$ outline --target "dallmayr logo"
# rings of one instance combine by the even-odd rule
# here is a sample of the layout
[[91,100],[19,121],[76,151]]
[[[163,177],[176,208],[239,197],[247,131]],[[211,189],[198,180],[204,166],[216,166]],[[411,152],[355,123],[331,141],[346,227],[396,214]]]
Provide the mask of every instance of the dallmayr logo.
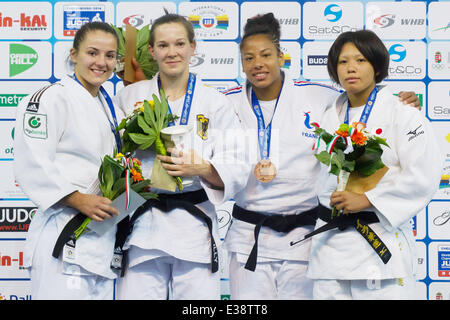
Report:
[[14,16],[10,16],[0,11],[0,30],[9,29],[19,26],[21,31],[43,31],[47,30],[47,26],[46,15],[44,14],[39,15],[39,14],[32,15],[22,12],[18,13]]
[[221,35],[228,29],[229,25],[229,18],[224,9],[217,6],[205,5],[194,9],[188,17],[188,19],[192,24],[195,30],[197,35],[201,37],[215,37]]

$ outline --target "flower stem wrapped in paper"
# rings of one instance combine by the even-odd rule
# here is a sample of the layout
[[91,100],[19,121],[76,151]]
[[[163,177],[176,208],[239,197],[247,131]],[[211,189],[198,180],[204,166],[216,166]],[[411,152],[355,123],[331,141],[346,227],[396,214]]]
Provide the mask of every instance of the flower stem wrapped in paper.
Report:
[[[130,196],[133,191],[145,200],[158,198],[155,193],[150,192],[150,180],[146,179],[142,176],[141,163],[137,158],[133,158],[129,156],[125,156],[118,152],[114,157],[107,155],[103,158],[98,174],[99,188],[103,196],[113,201],[123,194],[125,204],[124,206],[126,210],[129,208],[131,200],[130,201]],[[75,238],[78,239],[80,235],[84,232],[91,222],[91,218],[86,218],[81,225],[75,232]],[[92,224],[97,223],[94,220]],[[99,223],[103,224],[105,221]]]
[[[365,128],[365,124],[361,122],[355,122],[351,125],[343,124],[332,135],[316,125],[315,133],[318,137],[316,144],[313,148],[318,149],[322,141],[326,144],[326,150],[315,155],[320,162],[328,166],[330,172],[338,177],[338,182],[337,191],[343,191],[345,190],[360,194],[365,192],[374,188],[387,171],[388,169],[381,160],[381,156],[383,152],[381,145],[389,147],[385,140],[375,135],[371,135]],[[338,216],[339,213],[335,206],[332,210],[332,216]]]
[[119,27],[112,25],[119,39],[118,56],[120,57],[120,61],[116,66],[115,72],[119,73],[124,71],[125,68],[130,70],[125,70],[125,74],[121,77],[130,82],[134,82],[134,70],[131,64],[131,59],[135,58],[147,79],[152,79],[158,70],[158,66],[156,62],[152,57],[148,51],[149,25],[144,26],[138,30],[128,24],[127,24],[125,28]]
[[[152,101],[139,102],[135,105],[135,109],[131,114],[121,121],[116,130],[118,131],[124,129],[123,136],[123,148],[124,152],[133,152],[137,149],[145,150],[153,146],[157,154],[162,155],[167,155],[166,147],[161,137],[161,131],[168,126],[169,123],[175,119],[169,112],[168,101],[163,90],[160,90],[161,101],[155,94],[152,95],[153,99]],[[182,179],[179,177],[171,177],[162,166],[160,160],[155,158],[152,170],[151,181],[151,187],[175,192],[177,187],[180,191],[183,190]]]

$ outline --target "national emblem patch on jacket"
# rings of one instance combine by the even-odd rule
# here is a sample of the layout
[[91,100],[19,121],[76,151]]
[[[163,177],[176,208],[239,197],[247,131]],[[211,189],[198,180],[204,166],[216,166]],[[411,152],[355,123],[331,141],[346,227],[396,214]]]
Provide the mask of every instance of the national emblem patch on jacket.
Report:
[[198,114],[197,117],[197,133],[203,140],[207,140],[208,139],[207,128],[208,130],[209,119],[207,118],[202,114]]

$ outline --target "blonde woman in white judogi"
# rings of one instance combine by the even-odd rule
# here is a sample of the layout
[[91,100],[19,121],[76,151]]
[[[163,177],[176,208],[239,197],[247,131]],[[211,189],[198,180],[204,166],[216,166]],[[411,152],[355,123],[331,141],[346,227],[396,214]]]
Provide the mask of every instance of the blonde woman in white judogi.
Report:
[[[181,117],[187,96],[192,97],[187,125],[193,126],[190,137],[195,158],[194,164],[181,163],[182,157],[160,157],[167,172],[171,175],[194,178],[193,184],[183,190],[182,194],[194,191],[205,190],[207,197],[204,201],[196,205],[212,220],[212,237],[205,222],[183,209],[179,208],[164,212],[154,207],[149,209],[137,219],[131,234],[125,246],[129,257],[128,267],[124,277],[118,281],[118,299],[167,299],[170,290],[174,299],[220,299],[220,282],[219,273],[213,270],[212,258],[218,260],[217,256],[212,257],[211,242],[219,243],[217,228],[217,220],[214,206],[232,198],[234,194],[244,188],[249,174],[249,165],[244,162],[244,145],[237,139],[240,128],[237,116],[230,108],[231,103],[225,96],[214,89],[206,86],[198,76],[189,73],[189,59],[194,52],[195,46],[192,25],[181,16],[173,15],[166,15],[154,22],[150,38],[150,50],[159,66],[159,73],[151,80],[143,80],[126,87],[117,94],[117,104],[127,115],[132,111],[136,102],[146,100],[152,100],[152,94],[159,96],[159,81],[167,96],[172,114]],[[135,155],[141,160],[144,173],[149,177],[156,154],[150,150],[137,151]],[[153,191],[166,194],[170,192],[153,188]],[[195,86],[190,85],[195,78]],[[180,124],[179,118],[174,124]],[[201,124],[207,120],[206,126]]]

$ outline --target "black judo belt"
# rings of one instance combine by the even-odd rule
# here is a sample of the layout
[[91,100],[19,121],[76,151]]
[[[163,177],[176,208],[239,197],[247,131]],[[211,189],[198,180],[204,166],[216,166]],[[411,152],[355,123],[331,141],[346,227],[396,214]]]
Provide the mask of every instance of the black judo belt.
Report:
[[[211,240],[211,269],[213,273],[218,272],[218,252],[213,235],[213,226],[211,218],[201,210],[194,205],[207,201],[208,198],[204,189],[201,189],[196,191],[176,194],[158,194],[158,199],[149,199],[140,207],[135,211],[131,218],[127,218],[123,220],[118,224],[118,228],[116,236],[115,251],[121,250],[128,236],[131,234],[135,221],[149,209],[154,207],[164,212],[170,211],[176,208],[184,209],[194,216],[204,221],[208,228]],[[125,263],[123,263],[121,276],[123,276]],[[127,255],[125,251],[123,256],[125,261]]]
[[79,212],[66,224],[58,238],[55,244],[52,254],[53,258],[58,258],[65,244],[70,241],[73,241],[72,246],[75,247],[75,238],[74,233],[81,225],[87,216]]
[[385,265],[391,259],[391,253],[387,247],[369,225],[370,224],[380,222],[377,216],[374,212],[365,211],[349,214],[342,215],[331,218],[331,210],[319,204],[319,212],[318,214],[319,218],[328,223],[306,235],[301,241],[326,231],[337,228],[342,231],[349,227],[354,227],[363,237],[367,241],[383,262]]
[[[194,216],[204,220],[208,227],[211,238],[211,250],[212,256],[211,260],[213,273],[218,271],[218,256],[217,247],[214,240],[212,230],[212,220],[202,211],[195,206],[195,204],[206,202],[208,198],[205,191],[203,189],[196,191],[177,194],[159,194],[157,199],[149,199],[140,207],[135,212],[131,218],[128,216],[117,224],[117,228],[115,244],[114,257],[123,256],[118,265],[111,265],[112,268],[121,269],[121,276],[123,277],[125,270],[127,255],[122,249],[128,236],[131,234],[134,223],[138,217],[145,213],[150,207],[156,207],[162,211],[167,212],[176,208],[183,208]],[[52,256],[58,258],[65,244],[69,242],[75,243],[74,232],[79,228],[86,217],[83,213],[77,213],[66,225],[63,229],[57,240],[53,250]]]
[[258,239],[260,230],[262,226],[268,227],[278,232],[284,232],[286,233],[298,227],[310,225],[315,226],[318,212],[318,207],[296,215],[284,215],[280,214],[268,215],[257,212],[244,209],[235,204],[233,208],[232,216],[237,219],[248,223],[255,224],[254,234],[255,242],[247,261],[245,268],[251,271],[255,270],[257,262]]

